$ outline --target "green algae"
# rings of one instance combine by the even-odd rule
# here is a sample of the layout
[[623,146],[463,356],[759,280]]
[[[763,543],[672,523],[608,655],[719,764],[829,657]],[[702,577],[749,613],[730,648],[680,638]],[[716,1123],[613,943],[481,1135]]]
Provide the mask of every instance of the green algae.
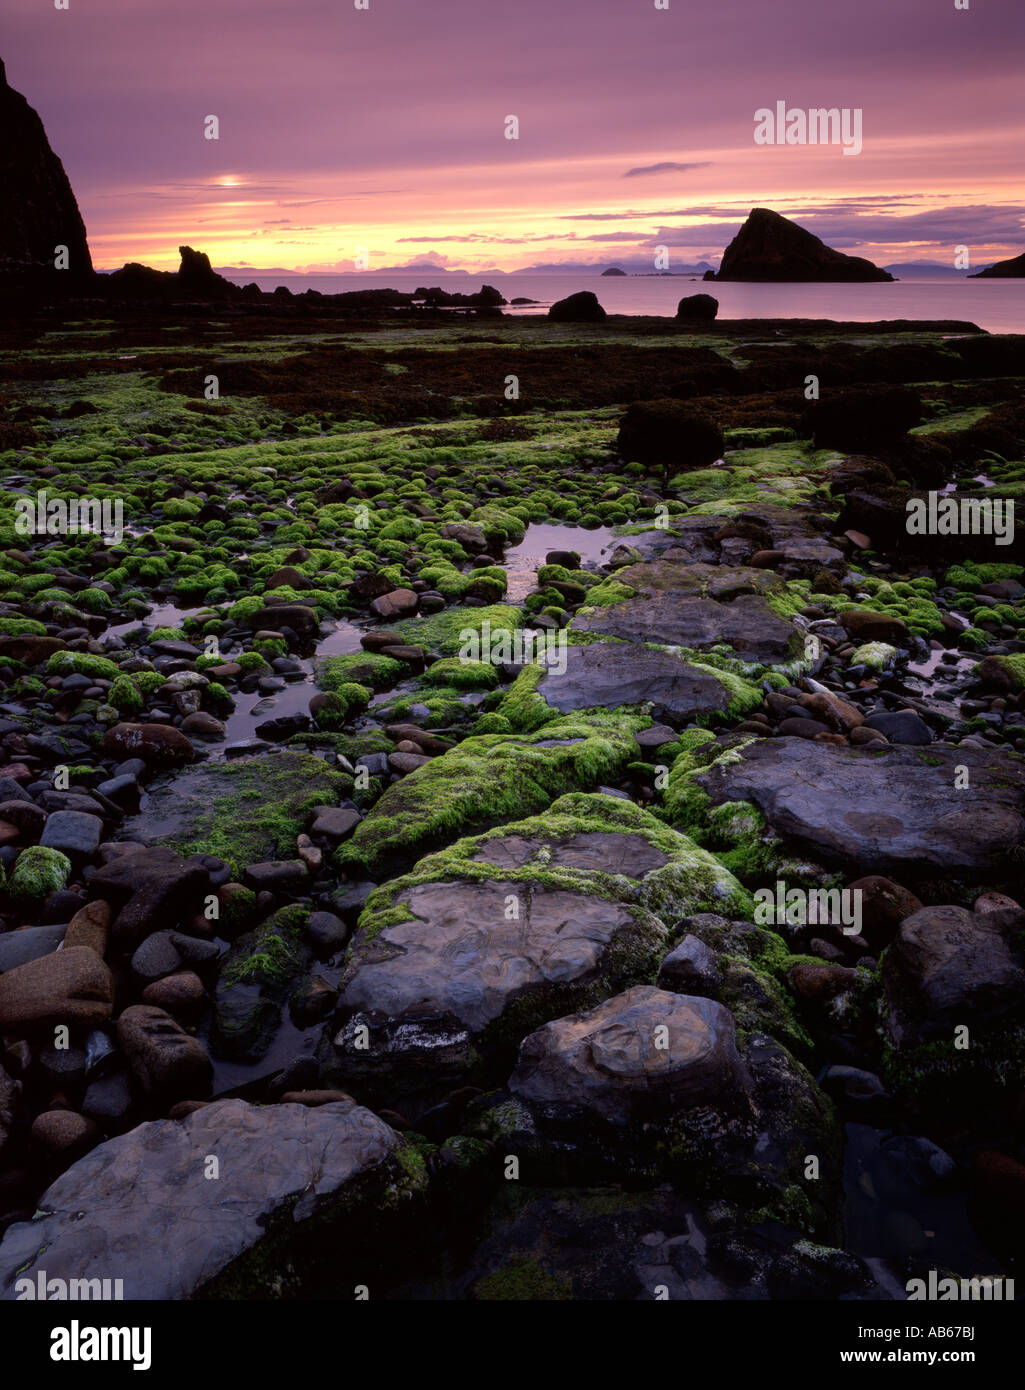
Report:
[[340,868],[356,865],[373,870],[394,857],[422,851],[435,839],[451,839],[518,814],[540,811],[563,793],[612,777],[628,763],[636,748],[631,725],[615,726],[568,718],[533,734],[509,736],[494,734],[471,737],[389,788],[351,838],[336,852],[335,861]]

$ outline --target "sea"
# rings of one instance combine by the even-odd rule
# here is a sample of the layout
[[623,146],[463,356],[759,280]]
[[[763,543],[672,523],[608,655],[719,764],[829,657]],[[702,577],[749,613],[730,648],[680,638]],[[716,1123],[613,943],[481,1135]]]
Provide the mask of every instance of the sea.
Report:
[[711,293],[719,302],[719,319],[801,318],[864,321],[895,319],[969,321],[992,333],[1025,333],[1025,279],[987,280],[944,278],[862,284],[740,283],[703,283],[698,276],[615,276],[547,273],[499,274],[492,272],[479,276],[424,271],[413,273],[357,273],[326,275],[229,275],[239,285],[252,281],[268,292],[283,284],[296,294],[312,288],[326,295],[360,289],[390,288],[409,293],[420,287],[438,287],[451,292],[472,293],[488,282],[508,300],[523,298],[539,301],[532,305],[507,307],[503,312],[516,315],[545,313],[552,302],[582,290],[592,290],[609,314],[640,316],[674,316],[679,298],[696,293]]

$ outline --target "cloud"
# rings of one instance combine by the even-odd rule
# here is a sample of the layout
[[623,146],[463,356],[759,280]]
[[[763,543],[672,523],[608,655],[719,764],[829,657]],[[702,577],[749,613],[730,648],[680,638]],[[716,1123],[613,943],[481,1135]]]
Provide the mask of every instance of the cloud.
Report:
[[645,166],[637,166],[627,170],[621,177],[627,178],[654,175],[670,172],[684,172],[700,168],[709,167],[709,161],[685,163],[665,161]]

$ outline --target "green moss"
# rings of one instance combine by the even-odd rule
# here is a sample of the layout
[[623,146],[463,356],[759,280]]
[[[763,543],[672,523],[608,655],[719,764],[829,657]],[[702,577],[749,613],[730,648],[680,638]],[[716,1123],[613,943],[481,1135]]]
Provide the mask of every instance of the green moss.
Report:
[[317,662],[316,673],[317,684],[322,690],[340,693],[343,687],[354,684],[379,691],[388,689],[398,683],[408,673],[408,669],[401,661],[376,653],[363,652],[355,654],[323,658]]
[[72,867],[70,859],[63,853],[54,849],[36,845],[24,849],[19,855],[10,878],[9,890],[12,897],[18,900],[40,902],[54,892],[64,888],[69,879]]
[[171,803],[181,827],[153,839],[154,844],[168,845],[184,855],[207,852],[227,861],[237,878],[248,864],[269,859],[294,857],[297,835],[304,829],[307,815],[316,804],[334,804],[351,789],[353,779],[316,757],[292,751],[278,751],[260,757],[198,767],[175,778]]
[[1011,688],[1016,691],[1025,690],[1025,653],[1014,653],[994,656],[986,659],[997,663],[1010,680]]
[[122,715],[132,715],[141,712],[144,707],[144,701],[139,689],[129,675],[118,675],[110,689],[107,695],[107,702]]
[[119,673],[116,664],[109,659],[92,654],[68,651],[60,651],[52,654],[46,664],[47,674],[64,676],[74,673],[114,681]]
[[[448,656],[469,655],[483,655],[481,637],[486,625],[491,635],[503,632],[514,633],[520,625],[521,615],[518,609],[503,604],[470,609],[464,608],[447,610],[425,617],[404,620],[393,627],[405,641]],[[467,634],[473,634],[476,643],[468,644]]]
[[555,1275],[546,1270],[534,1260],[526,1259],[511,1262],[479,1280],[473,1288],[473,1297],[479,1301],[557,1301],[572,1300],[572,1286],[569,1280]]
[[220,981],[224,987],[246,982],[279,990],[296,978],[306,964],[306,952],[303,946],[303,934],[309,919],[309,909],[296,903],[282,908],[239,941],[228,957],[221,971]]
[[872,670],[880,671],[891,665],[897,657],[897,650],[892,646],[883,642],[876,641],[863,644],[856,649],[850,658],[850,665],[862,665]]
[[33,619],[4,616],[0,618],[0,635],[46,635],[46,629],[44,624]]
[[[360,919],[360,931],[372,939],[388,927],[409,920],[409,911],[396,900],[416,885],[437,881],[505,882],[529,888],[540,885],[638,905],[665,922],[705,911],[746,916],[753,906],[748,894],[720,862],[634,803],[598,794],[570,793],[558,799],[543,814],[503,824],[483,834],[462,839],[419,860],[411,872],[394,879],[371,896]],[[611,834],[636,835],[638,843],[660,851],[666,862],[645,874],[643,879],[559,863],[558,848],[564,842],[582,834]],[[512,837],[537,843],[533,856],[516,866],[492,864],[486,856],[490,842]]]
[[440,660],[428,668],[422,679],[424,683],[430,686],[446,686],[460,690],[490,690],[498,687],[498,673],[495,667],[488,662],[471,660],[455,657]]
[[631,724],[614,727],[569,718],[533,734],[515,736],[487,735],[472,737],[390,787],[335,857],[340,866],[356,864],[372,869],[395,855],[407,854],[438,839],[452,838],[525,812],[539,811],[560,795],[576,787],[586,787],[613,776],[632,756],[635,750]]

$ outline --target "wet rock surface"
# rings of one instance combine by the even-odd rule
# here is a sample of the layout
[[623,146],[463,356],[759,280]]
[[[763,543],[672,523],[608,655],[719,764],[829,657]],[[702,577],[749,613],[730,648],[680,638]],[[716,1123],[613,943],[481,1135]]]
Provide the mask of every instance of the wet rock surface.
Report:
[[[716,766],[697,780],[714,802],[751,801],[760,808],[773,828],[827,857],[881,870],[936,867],[981,870],[997,868],[1025,837],[1025,767],[1001,752],[932,744],[926,756],[913,749],[893,748],[867,752],[789,739],[766,739],[743,748],[738,759]],[[954,791],[958,768],[968,769],[968,786]]]
[[[1012,1269],[1022,1161],[1019,1084],[1025,978],[1018,871],[1025,837],[1025,574],[1019,536],[908,536],[906,504],[936,488],[979,502],[1020,488],[1022,343],[969,326],[621,321],[590,304],[480,328],[501,295],[277,296],[273,307],[230,286],[187,246],[173,275],[133,267],[106,278],[120,308],[101,330],[87,308],[59,354],[60,315],[9,330],[0,357],[20,359],[0,401],[0,1051],[0,1281],[8,1298],[19,1271],[126,1280],[126,1297],[352,1297],[353,1270],[372,1252],[381,1297],[496,1299],[798,1298],[897,1299],[923,1256],[968,1275]],[[118,485],[129,523],[121,540],[13,531],[11,499],[72,476],[99,497]],[[494,406],[513,343],[542,405]],[[167,342],[181,296],[210,305]],[[831,386],[812,410],[795,387],[811,372]],[[196,399],[200,367],[220,376],[219,400]]]
[[[336,1103],[314,1109],[292,1103],[262,1108],[227,1099],[202,1108],[180,1120],[155,1120],[95,1149],[43,1194],[39,1217],[29,1225],[12,1226],[0,1249],[0,1298],[15,1298],[16,1281],[43,1267],[49,1279],[122,1279],[125,1299],[183,1299],[196,1295],[241,1257],[256,1250],[267,1235],[269,1222],[291,1207],[295,1224],[313,1219],[367,1173],[389,1161],[401,1140],[381,1119],[353,1103]],[[219,1181],[193,1182],[194,1173],[212,1157],[218,1161]],[[161,1231],[162,1259],[152,1259],[152,1233]]]

